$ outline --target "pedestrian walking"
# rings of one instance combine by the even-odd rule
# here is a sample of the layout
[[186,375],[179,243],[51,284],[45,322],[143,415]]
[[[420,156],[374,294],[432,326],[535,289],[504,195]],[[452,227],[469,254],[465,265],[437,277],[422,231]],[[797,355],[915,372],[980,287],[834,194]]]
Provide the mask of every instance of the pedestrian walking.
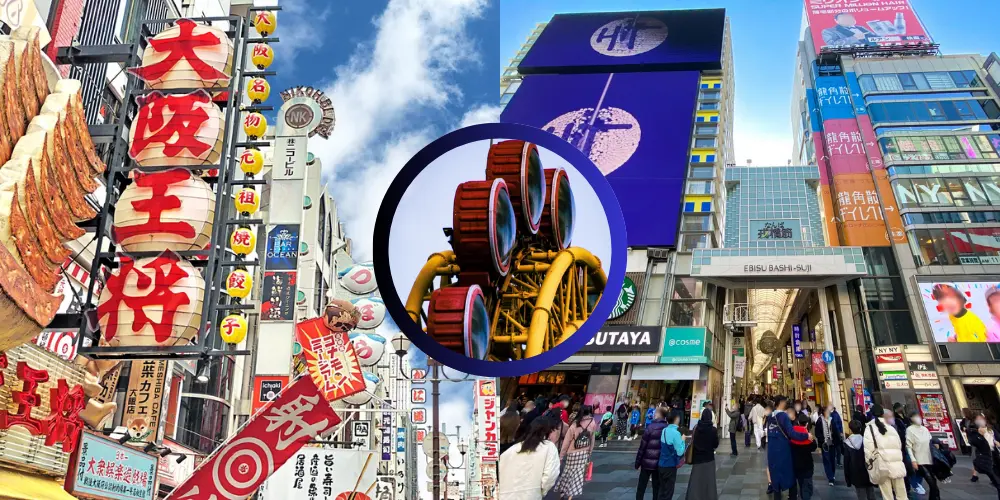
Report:
[[866,426],[863,442],[866,464],[869,464],[869,477],[879,488],[884,500],[907,500],[905,480],[906,472],[903,460],[902,444],[899,435],[892,422],[892,411],[882,408],[878,403],[872,406],[872,412],[876,417]]
[[[522,419],[517,434],[517,441],[523,440],[530,429],[533,421],[542,415],[548,408],[548,400],[541,397],[539,397],[534,400],[533,405],[530,410],[522,413]],[[528,405],[533,404],[530,401]],[[526,404],[526,410],[528,407]]]
[[778,395],[775,400],[775,406],[771,417],[767,421],[767,437],[769,446],[767,446],[767,461],[769,480],[774,500],[781,500],[783,491],[789,491],[789,498],[794,498],[796,486],[794,470],[791,453],[790,440],[796,440],[801,441],[809,439],[809,435],[795,430],[786,409],[788,404],[787,398]]
[[713,419],[713,413],[711,409],[704,409],[693,433],[692,445],[693,449],[691,464],[692,469],[688,485],[686,497],[687,500],[717,500],[718,495],[714,454],[719,444],[719,439]]
[[832,430],[833,442],[833,451],[835,460],[837,467],[842,467],[842,462],[845,434],[844,423],[842,418],[835,407],[831,405],[830,414],[830,426]]
[[639,474],[636,495],[636,500],[643,500],[648,482],[652,480],[653,500],[660,499],[661,482],[658,469],[661,451],[661,441],[662,431],[667,427],[666,418],[667,411],[664,407],[654,410],[654,418],[646,425],[635,460],[635,469],[639,470]]
[[641,414],[640,406],[637,404],[632,407],[629,420],[630,428],[630,432],[628,440],[634,440],[637,436],[640,428]]
[[607,447],[607,442],[611,432],[614,419],[611,406],[606,406],[606,411],[602,417],[600,425],[601,441],[600,447]]
[[929,430],[923,424],[919,412],[915,410],[910,410],[909,417],[911,424],[907,427],[905,440],[908,453],[911,458],[911,465],[914,471],[927,481],[929,492],[928,500],[941,500],[937,480],[931,469],[933,465],[933,459],[931,451],[931,441],[932,437]]
[[678,426],[681,420],[681,414],[677,411],[670,411],[666,427],[661,431],[660,440],[660,453],[658,463],[658,471],[660,482],[660,495],[657,500],[672,500],[676,483],[677,469],[683,465],[681,458],[685,454],[686,444],[680,433]]
[[974,427],[970,427],[967,431],[968,440],[974,451],[975,456],[973,463],[975,471],[988,477],[993,485],[998,491],[998,498],[1000,498],[1000,481],[994,470],[994,458],[993,454],[996,449],[996,443],[993,430],[988,428],[985,416],[981,413],[975,415],[974,419]]
[[516,411],[509,411],[500,416],[499,426],[500,428],[499,437],[499,452],[501,455],[516,442],[516,435],[520,422],[520,417]]
[[761,449],[762,445],[762,440],[766,433],[766,429],[764,427],[765,408],[761,400],[757,399],[753,407],[750,412],[750,417],[749,419],[753,427],[757,449]]
[[577,418],[570,424],[563,441],[559,457],[565,461],[562,473],[555,488],[561,497],[570,500],[574,497],[582,494],[586,471],[590,462],[593,449],[595,443],[598,426],[593,416],[592,406],[584,405],[577,413]]
[[875,486],[869,475],[865,458],[863,439],[864,425],[863,420],[854,419],[849,422],[849,428],[852,434],[845,439],[844,467],[845,481],[848,486],[855,488],[858,500],[876,500],[875,491]]
[[628,435],[629,408],[627,403],[622,403],[618,408],[616,414],[616,418],[615,433],[618,440],[626,439]]
[[727,405],[725,410],[729,419],[728,428],[731,447],[731,456],[734,457],[738,456],[736,436],[741,429],[741,419],[742,415],[738,409],[730,410]]
[[904,457],[904,466],[906,467],[907,475],[905,484],[908,492],[912,490],[921,495],[925,494],[926,492],[921,485],[922,478],[913,466],[913,460],[908,450],[905,445],[906,434],[906,430],[910,424],[906,409],[903,404],[896,402],[893,406],[893,423],[901,439],[904,443],[903,453]]
[[535,418],[523,441],[516,443],[501,455],[499,463],[499,500],[541,500],[554,486],[559,475],[559,451],[553,443],[548,440],[548,436],[553,429],[554,423],[551,418]]
[[751,413],[754,406],[756,396],[751,395],[743,407],[742,414],[746,422],[746,428],[744,434],[744,440],[745,448],[749,448],[754,436],[753,427],[753,421],[751,417]]
[[830,486],[833,486],[835,481],[835,459],[833,449],[834,445],[832,425],[830,421],[831,407],[827,406],[823,414],[818,416],[815,426],[815,434],[817,442],[821,452],[825,476]]
[[[817,448],[818,435],[816,439],[796,440],[790,440],[794,474],[796,486],[795,490],[801,500],[811,500],[813,493],[813,484],[814,466],[813,453]],[[803,413],[799,413],[796,424],[793,429],[798,432],[808,435],[810,425],[812,425],[811,418]]]

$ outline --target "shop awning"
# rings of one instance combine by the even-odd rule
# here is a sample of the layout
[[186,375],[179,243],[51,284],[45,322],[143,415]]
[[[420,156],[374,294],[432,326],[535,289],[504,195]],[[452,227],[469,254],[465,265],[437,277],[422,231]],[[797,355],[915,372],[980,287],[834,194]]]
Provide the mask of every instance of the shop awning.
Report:
[[29,500],[75,500],[75,497],[64,490],[61,484],[50,478],[13,471],[0,469],[0,499]]

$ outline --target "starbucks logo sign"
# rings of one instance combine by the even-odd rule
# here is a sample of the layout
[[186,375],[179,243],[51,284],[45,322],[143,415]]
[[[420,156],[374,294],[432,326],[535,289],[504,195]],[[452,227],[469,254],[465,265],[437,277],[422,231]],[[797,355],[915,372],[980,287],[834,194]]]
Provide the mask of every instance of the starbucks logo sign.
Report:
[[630,278],[625,276],[621,291],[609,319],[615,319],[620,317],[626,313],[634,304],[637,293],[637,289],[635,284]]

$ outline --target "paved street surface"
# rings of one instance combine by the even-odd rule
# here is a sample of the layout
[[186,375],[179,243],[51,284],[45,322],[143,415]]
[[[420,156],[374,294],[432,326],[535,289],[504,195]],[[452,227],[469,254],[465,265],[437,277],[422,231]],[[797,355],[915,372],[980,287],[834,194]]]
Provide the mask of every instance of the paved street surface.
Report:
[[[639,440],[629,442],[609,442],[608,448],[595,448],[593,480],[585,484],[583,495],[573,499],[630,500],[635,497],[638,473],[633,467]],[[729,457],[729,438],[721,440],[716,459],[719,500],[765,499],[767,486],[765,471],[766,455],[752,448],[744,448],[740,439],[739,457]],[[972,462],[970,457],[958,454],[958,462],[953,470],[954,474],[950,483],[942,485],[942,499],[953,499],[960,500],[997,498],[997,493],[984,476],[977,484],[970,481]],[[835,486],[830,487],[825,479],[820,453],[815,453],[814,499],[856,499],[855,491],[844,484],[843,469],[837,469]],[[691,467],[686,465],[679,471],[674,499],[685,499]],[[647,486],[645,498],[652,500],[652,486]],[[545,500],[558,500],[558,496],[551,492]],[[926,499],[926,495],[914,498]]]

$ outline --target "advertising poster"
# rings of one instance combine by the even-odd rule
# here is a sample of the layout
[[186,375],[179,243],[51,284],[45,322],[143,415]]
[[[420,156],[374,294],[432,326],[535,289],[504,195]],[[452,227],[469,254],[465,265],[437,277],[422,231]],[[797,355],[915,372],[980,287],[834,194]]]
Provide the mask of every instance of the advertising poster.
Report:
[[822,358],[822,353],[818,353],[814,352],[812,355],[812,371],[814,375],[822,375],[826,373],[826,364]]
[[[234,435],[198,466],[190,478],[171,492],[166,499],[187,500],[218,498],[246,498],[255,493],[262,484],[291,458],[309,441],[324,433],[332,431],[342,420],[324,399],[315,384],[306,378],[300,378],[294,382],[264,411],[255,415]],[[302,494],[290,495],[286,492],[281,496],[273,498],[302,498]]]
[[280,224],[272,227],[268,232],[265,261],[265,269],[269,271],[295,271],[297,266],[299,247],[299,225]]
[[287,386],[289,382],[289,376],[254,376],[254,391],[251,403],[252,405],[251,415],[256,413],[262,408],[275,399],[283,388]]
[[81,436],[80,445],[74,456],[66,482],[66,490],[75,495],[83,495],[112,500],[151,500],[157,497],[157,480],[158,464],[156,458],[138,450],[121,445],[114,441],[84,431]]
[[521,74],[564,72],[607,72],[638,65],[649,72],[676,69],[682,64],[684,69],[720,69],[725,16],[724,9],[701,9],[620,13],[611,12],[576,14],[558,14],[553,17],[518,67]]
[[74,360],[77,354],[77,339],[78,331],[46,331],[39,334],[35,339],[36,344],[54,353],[63,359],[70,362]]
[[308,499],[325,500],[361,499],[374,497],[378,465],[373,452],[357,450],[304,448],[297,453],[269,479],[261,489],[259,499],[264,500]]
[[806,12],[815,47],[818,52],[825,48],[876,47],[902,44],[907,45],[915,45],[931,43],[930,38],[911,7],[909,0],[868,0],[861,2],[854,0],[806,0]]
[[296,290],[297,272],[268,272],[264,273],[261,303],[261,321],[294,321],[294,302]]
[[672,246],[676,244],[677,224],[689,156],[690,136],[700,75],[693,71],[568,74],[527,76],[501,115],[501,122],[524,124],[544,129],[571,143],[590,158],[604,174],[618,197],[625,221],[629,246]]
[[933,283],[919,283],[920,293],[935,341],[940,343],[959,342],[957,343],[1000,342],[1000,282],[935,282]]
[[736,356],[734,359],[734,376],[738,378],[743,378],[745,374],[746,362],[746,358],[743,356]]
[[931,433],[932,437],[937,437],[943,442],[948,443],[952,449],[958,449],[957,441],[952,428],[951,421],[948,415],[943,396],[942,394],[933,394],[917,393],[915,396],[917,400],[920,412],[926,426]]
[[496,382],[493,378],[486,380],[480,379],[475,381],[475,398],[476,404],[475,409],[478,433],[477,440],[482,446],[482,451],[480,457],[483,462],[495,462],[499,460],[499,436]]
[[143,444],[156,441],[161,418],[161,404],[169,365],[169,361],[143,360],[133,360],[131,367],[122,423],[127,429],[129,437],[128,444]]
[[360,363],[346,332],[335,332],[326,327],[322,318],[316,318],[296,324],[296,340],[302,347],[302,352],[310,376],[327,400],[333,401],[347,397],[365,390],[365,381]]

